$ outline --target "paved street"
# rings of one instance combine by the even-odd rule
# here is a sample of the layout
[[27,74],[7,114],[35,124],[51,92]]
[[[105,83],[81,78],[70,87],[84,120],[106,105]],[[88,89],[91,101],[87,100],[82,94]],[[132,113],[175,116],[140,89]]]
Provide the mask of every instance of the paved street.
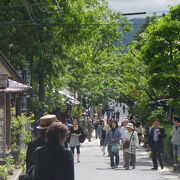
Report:
[[180,177],[173,175],[166,167],[164,170],[152,171],[151,169],[152,165],[150,160],[148,156],[148,153],[141,150],[138,151],[137,162],[137,166],[135,170],[124,170],[122,160],[122,151],[120,157],[121,164],[120,162],[120,168],[114,170],[110,168],[109,162],[109,158],[105,156],[104,158],[99,147],[99,141],[97,140],[93,140],[95,141],[89,143],[85,142],[82,146],[81,158],[81,162],[79,164],[75,163],[75,168],[76,180],[113,180],[117,179],[130,180],[137,180],[135,179],[142,180],[175,180],[180,179]]

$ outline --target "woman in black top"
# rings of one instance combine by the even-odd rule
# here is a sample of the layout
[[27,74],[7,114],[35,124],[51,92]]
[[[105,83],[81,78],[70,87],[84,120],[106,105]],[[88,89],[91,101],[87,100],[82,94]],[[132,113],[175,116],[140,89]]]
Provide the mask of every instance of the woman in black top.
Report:
[[77,162],[80,162],[80,144],[79,137],[83,134],[83,130],[82,129],[78,124],[78,120],[76,119],[74,119],[73,122],[73,127],[70,128],[70,148],[74,156],[74,150],[76,147],[77,153]]
[[36,173],[36,180],[74,180],[74,165],[72,152],[64,147],[64,143],[66,138],[67,132],[66,128],[59,123],[55,122],[48,128],[46,132],[47,138],[47,144],[44,146],[36,149],[33,155],[32,159],[31,164],[34,169]]

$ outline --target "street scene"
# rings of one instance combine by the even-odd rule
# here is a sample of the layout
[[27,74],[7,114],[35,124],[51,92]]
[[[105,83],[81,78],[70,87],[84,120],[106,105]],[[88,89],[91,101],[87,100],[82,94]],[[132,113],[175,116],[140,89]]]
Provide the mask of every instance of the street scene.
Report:
[[109,166],[109,157],[105,156],[104,158],[99,147],[99,143],[96,140],[91,143],[85,144],[82,148],[82,163],[78,164],[75,165],[76,179],[80,180],[87,179],[95,179],[102,180],[117,179],[117,178],[129,180],[132,179],[136,180],[137,179],[158,180],[178,180],[180,177],[178,174],[172,174],[171,170],[165,168],[164,170],[155,171],[151,171],[152,163],[150,158],[149,157],[149,153],[145,152],[144,151],[140,149],[137,153],[137,167],[135,171],[132,170],[128,172],[124,170],[123,166],[122,157],[122,153],[120,153],[120,167],[114,170],[112,170]]
[[0,0],[0,7],[0,180],[113,180],[117,179],[132,180],[140,179],[147,180],[175,180],[180,179],[180,55],[180,4],[179,0],[39,0]]

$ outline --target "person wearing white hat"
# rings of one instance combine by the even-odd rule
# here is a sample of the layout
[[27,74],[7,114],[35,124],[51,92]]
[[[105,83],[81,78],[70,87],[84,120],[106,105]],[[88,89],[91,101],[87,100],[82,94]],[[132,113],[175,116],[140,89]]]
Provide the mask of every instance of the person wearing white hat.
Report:
[[138,136],[136,131],[134,131],[134,127],[132,123],[128,123],[126,127],[128,131],[124,133],[123,141],[124,141],[123,147],[125,154],[125,169],[128,170],[129,170],[130,163],[130,159],[132,163],[132,168],[135,169],[136,159],[136,150],[138,147],[139,143]]
[[31,157],[35,149],[42,146],[46,144],[45,137],[45,133],[47,129],[52,123],[57,121],[56,115],[45,115],[40,118],[40,125],[36,127],[36,128],[41,130],[40,135],[38,138],[32,141],[28,144],[26,155],[26,169],[28,170],[30,167],[30,163]]

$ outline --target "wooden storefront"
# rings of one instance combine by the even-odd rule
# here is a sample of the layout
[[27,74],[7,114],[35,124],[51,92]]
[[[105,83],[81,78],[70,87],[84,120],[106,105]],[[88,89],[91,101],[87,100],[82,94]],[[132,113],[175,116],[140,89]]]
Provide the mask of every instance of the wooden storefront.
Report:
[[4,157],[6,152],[6,149],[10,148],[11,134],[11,120],[12,108],[15,109],[15,115],[17,116],[21,114],[21,102],[22,92],[27,91],[28,91],[32,88],[29,86],[25,85],[21,83],[21,79],[9,62],[1,52],[0,53],[0,157]]

